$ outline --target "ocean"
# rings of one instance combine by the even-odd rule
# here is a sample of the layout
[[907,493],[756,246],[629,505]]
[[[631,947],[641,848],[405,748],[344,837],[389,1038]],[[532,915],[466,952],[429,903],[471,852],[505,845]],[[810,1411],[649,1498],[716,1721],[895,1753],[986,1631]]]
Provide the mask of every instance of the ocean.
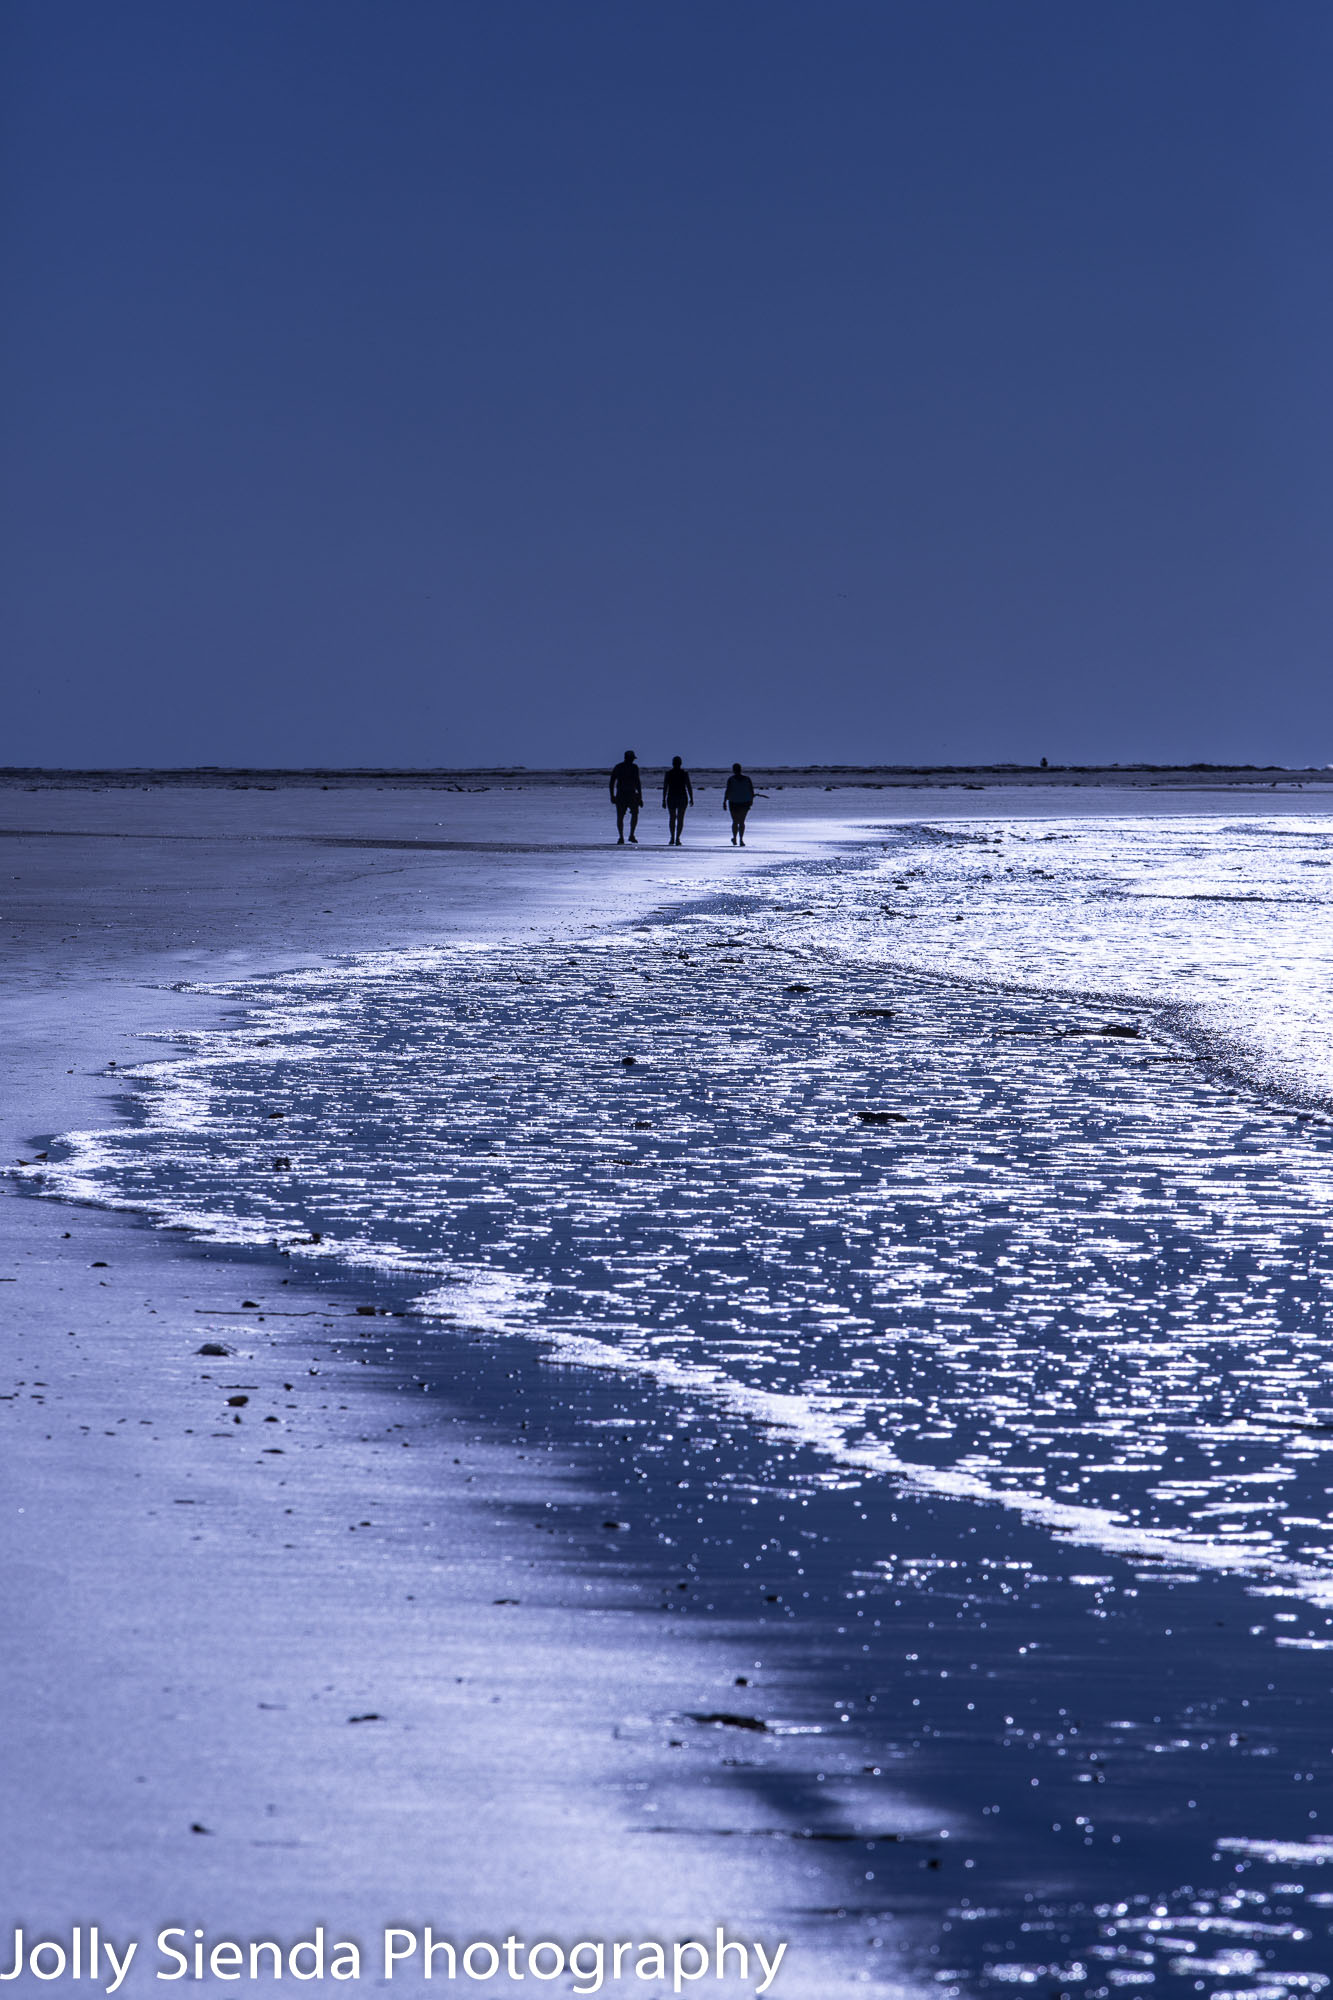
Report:
[[[547,1385],[534,1426],[609,1450],[661,1558],[687,1571],[702,1617],[753,1611],[850,1731],[820,1778],[844,1783],[847,1837],[868,1841],[855,1914],[905,1918],[919,1971],[947,1995],[1029,1988],[1103,1997],[1127,1987],[1277,2000],[1329,1983],[1333,1832],[1327,1698],[1333,1639],[1333,1361],[1327,1339],[1333,1173],[1333,929],[1324,821],[1219,817],[980,819],[883,826],[856,851],[752,874],[729,892],[666,904],[648,920],[562,936],[373,954],[229,986],[227,1025],[134,1074],[120,1124],[61,1137],[30,1175],[45,1193],[144,1212],[158,1225],[369,1286],[396,1319],[397,1361],[428,1389],[463,1342],[471,1375],[518,1352]],[[885,1773],[938,1809],[968,1873],[876,1823],[850,1781]]]

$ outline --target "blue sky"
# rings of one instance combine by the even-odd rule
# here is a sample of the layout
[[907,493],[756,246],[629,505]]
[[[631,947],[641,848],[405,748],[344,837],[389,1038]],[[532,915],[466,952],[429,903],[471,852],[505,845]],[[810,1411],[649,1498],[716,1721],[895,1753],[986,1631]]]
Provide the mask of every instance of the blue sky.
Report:
[[1332,600],[1333,13],[1306,0],[910,0],[94,0],[6,0],[3,23],[4,543],[5,763],[605,764],[625,745],[690,761],[1333,760],[1328,663]]

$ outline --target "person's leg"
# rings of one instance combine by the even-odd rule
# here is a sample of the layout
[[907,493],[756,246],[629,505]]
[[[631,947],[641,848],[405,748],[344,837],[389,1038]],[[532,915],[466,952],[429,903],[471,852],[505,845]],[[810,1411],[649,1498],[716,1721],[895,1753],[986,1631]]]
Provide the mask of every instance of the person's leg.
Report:
[[683,804],[678,808],[676,830],[676,844],[680,846],[687,807]]
[[745,845],[745,825],[749,808],[747,804],[739,808],[737,815],[737,829],[740,845]]
[[624,828],[625,806],[617,801],[616,808],[616,813],[618,844],[624,844]]
[[632,804],[629,809],[630,813],[630,828],[629,839],[631,843],[637,844],[637,838],[636,831],[639,812],[638,804]]

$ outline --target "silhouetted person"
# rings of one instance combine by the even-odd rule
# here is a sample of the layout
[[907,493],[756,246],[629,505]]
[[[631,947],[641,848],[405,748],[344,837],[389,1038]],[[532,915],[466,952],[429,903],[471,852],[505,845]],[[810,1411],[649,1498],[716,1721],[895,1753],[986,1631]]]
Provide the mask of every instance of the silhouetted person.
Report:
[[672,767],[664,774],[662,802],[669,815],[670,845],[680,845],[686,808],[694,803],[691,779],[688,772],[683,769],[681,757],[677,756],[672,759]]
[[724,807],[730,811],[732,827],[731,834],[732,844],[745,845],[744,837],[746,818],[755,796],[755,789],[752,779],[744,773],[739,763],[734,763],[724,791]]
[[616,811],[618,844],[625,844],[624,821],[627,810],[630,817],[629,841],[637,845],[636,829],[639,812],[643,803],[641,776],[633,750],[627,750],[621,763],[616,766],[610,775],[610,796]]

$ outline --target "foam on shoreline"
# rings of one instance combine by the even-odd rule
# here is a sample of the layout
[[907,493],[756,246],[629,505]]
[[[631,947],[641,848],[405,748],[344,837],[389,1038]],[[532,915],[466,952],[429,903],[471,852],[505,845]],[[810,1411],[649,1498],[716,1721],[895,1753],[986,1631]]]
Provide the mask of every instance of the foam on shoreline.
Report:
[[[55,794],[24,796],[19,870],[44,865],[41,948],[12,963],[9,1008],[42,1056],[7,1109],[23,1130],[108,1131],[87,1193],[210,1222],[212,1246],[67,1203],[9,1202],[41,1250],[12,1294],[45,1402],[4,1405],[21,1442],[6,1475],[30,1496],[3,1657],[15,1720],[61,1708],[61,1734],[29,1730],[16,1772],[32,1801],[8,1874],[136,1913],[149,1878],[208,1920],[244,1889],[267,1923],[304,1919],[321,1884],[390,1885],[424,1911],[443,1878],[477,1924],[670,1901],[685,1923],[715,1894],[792,1922],[782,1990],[831,1996],[887,1962],[897,1991],[947,1976],[969,1993],[1106,1968],[1172,1996],[1193,1984],[1155,1931],[1259,1941],[1272,1977],[1316,1991],[1310,1928],[1289,1915],[1293,1873],[1324,1860],[1300,1773],[1325,1753],[1326,1641],[1305,1580],[1274,1570],[1326,1527],[1326,1510],[1288,1504],[1324,1449],[1316,1423],[1281,1421],[1314,1388],[1298,1283],[1321,1279],[1281,1234],[1297,1208],[1321,1231],[1322,1127],[1205,1069],[1159,989],[1123,993],[1125,1040],[1035,961],[994,974],[936,934],[915,970],[874,897],[832,942],[795,877],[853,841],[829,815],[749,856],[787,874],[720,881],[715,854],[607,856],[600,800],[570,820],[584,847],[545,850],[551,801],[456,797],[212,794],[171,830],[182,796],[68,794],[72,839],[40,843]],[[1062,1076],[1061,1118],[1098,1113],[1063,1155],[1094,1261],[1065,1291],[1087,1316],[1061,1348],[984,1234],[998,1287],[979,1317],[900,1266],[938,1323],[928,1343],[899,1339],[898,1427],[920,1405],[913,1438],[871,1428],[872,1383],[783,1382],[771,1310],[734,1324],[642,1319],[653,1260],[593,1282],[589,1262],[630,1196],[645,1225],[717,1208],[753,1132],[759,1055],[780,1028],[842,1093],[837,1125],[788,1105],[786,1161],[813,1135],[844,1182],[811,1181],[802,1226],[858,1185],[963,1225],[949,1155],[997,1186],[995,1127],[1047,1102]],[[307,1149],[293,1113],[330,1059],[357,1054],[403,1095],[382,1101],[384,1134],[426,1142],[378,1191],[399,1218],[411,1168],[441,1169],[460,1107],[479,1104],[469,1146],[502,1139],[529,1204],[570,1190],[604,1235],[580,1247],[572,1311],[535,1236],[504,1257],[462,1184],[432,1211],[452,1244],[386,1242],[379,1213],[299,1247],[318,1220],[271,1159],[337,1156],[361,1176],[371,1119],[348,1150],[338,1118]],[[1138,1105],[1158,1132],[1150,1173],[1186,1176],[1197,1211],[1138,1186],[1127,1219],[1196,1236],[1178,1304],[1188,1327],[1213,1300],[1218,1354],[1245,1350],[1245,1306],[1259,1305],[1244,1424],[1193,1400],[1169,1453],[1207,1448],[1212,1496],[1156,1476],[1137,1395],[1172,1343],[1119,1334],[1104,1289],[1146,1269],[1114,1244],[1105,1158]],[[1115,1360],[1099,1451],[1069,1460],[1027,1392],[1041,1338],[1056,1352]],[[605,1106],[608,1069],[628,1118],[585,1120],[573,1179],[545,1171],[514,1079],[538,1064],[559,1091]],[[224,1380],[291,1428],[286,1456],[238,1455],[230,1407],[199,1422],[203,1332],[237,1352]],[[435,1125],[423,1118],[424,1050],[383,1031],[449,991],[455,1062]],[[917,927],[1004,942],[972,877],[923,879]],[[1213,1568],[1128,1509],[1145,1498],[1170,1513],[1246,1500]],[[709,934],[707,1019],[674,1005],[669,979],[625,980],[626,956],[666,957]],[[709,1291],[733,1303],[830,1255],[826,1236],[809,1259],[765,1268],[716,1257]],[[808,1289],[796,1319],[815,1356],[862,1358]],[[662,1137],[652,1092],[696,1133],[679,1169],[635,1165]],[[156,1024],[186,1053],[128,1092],[119,1077]],[[885,1181],[903,1125],[861,1125],[857,1109],[916,1116],[951,1076],[943,1115],[922,1120]],[[897,865],[904,822],[883,811],[853,873]],[[957,1431],[1000,1414],[1022,1422],[984,1467]],[[116,1590],[125,1568],[152,1581],[152,1618],[128,1623]],[[153,1736],[161,1750],[132,1813],[124,1748]],[[987,1352],[974,1336],[1007,1299],[1022,1336]],[[766,1229],[785,1199],[780,1145],[768,1194],[745,1213]],[[378,1042],[346,1034],[351,1001],[379,1005]],[[1086,1480],[1078,1501],[1030,1476],[1041,1461]],[[589,1027],[571,995],[585,971],[603,986]],[[434,1331],[409,1302],[451,1282]],[[131,1096],[153,1122],[137,1130],[105,1107]],[[1234,1223],[1244,1268],[1215,1260]],[[758,1329],[770,1380],[744,1368]],[[542,1042],[541,1012],[562,1017],[558,1047]],[[1031,1212],[1060,1212],[1037,1176]],[[409,1319],[355,1316],[367,1298]],[[735,1011],[759,987],[763,1022]],[[653,895],[681,914],[649,923]]]
[[[1236,1047],[1256,1028],[1225,1013],[1251,986],[1255,901],[1285,924],[1295,898],[1281,889],[1321,836],[1302,822],[1284,826],[1282,854],[1197,972],[1170,921],[1121,916],[1125,873],[1174,902],[1250,859],[1216,859],[1222,830],[1166,821],[1114,832],[1119,878],[1107,883],[1108,824],[898,831],[874,861],[789,863],[728,898],[644,928],[517,950],[494,943],[378,956],[228,991],[247,1017],[185,1060],[146,1070],[137,1126],[70,1136],[33,1178],[64,1196],[136,1208],[211,1240],[372,1273],[421,1315],[539,1339],[554,1358],[638,1374],[705,1398],[858,1472],[1013,1511],[1065,1540],[1284,1585],[1313,1606],[1333,1606],[1333,1529],[1318,1482],[1332,1427],[1319,1345],[1322,1220],[1333,1199],[1325,1136],[1279,1110],[1236,1111],[1231,1090],[1183,1056],[1178,1018],[1199,992]],[[1309,1034],[1321,960],[1308,942],[1260,1026],[1288,1051]],[[1114,1048],[1065,991],[1138,981]],[[817,1283],[782,1246],[823,1229],[834,1275]],[[1018,1352],[1040,1357],[1037,1402],[1005,1393]],[[939,1342],[973,1369],[965,1418]],[[1165,1039],[1147,1033],[1153,988],[1172,1019]],[[1260,1492],[1248,1455],[1260,1443],[1273,1455]],[[1022,858],[996,883],[995,850]],[[1290,985],[1307,1000],[1291,1037]],[[709,1296],[739,1286],[734,1313]],[[1145,977],[1144,941],[1161,942]]]

